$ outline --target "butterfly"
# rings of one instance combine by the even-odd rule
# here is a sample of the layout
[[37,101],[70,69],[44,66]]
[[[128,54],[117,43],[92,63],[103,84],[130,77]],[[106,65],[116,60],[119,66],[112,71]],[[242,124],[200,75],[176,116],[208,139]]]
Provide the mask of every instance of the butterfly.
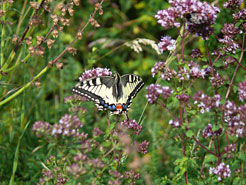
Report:
[[143,87],[144,83],[141,77],[133,74],[128,74],[121,76],[117,72],[112,76],[102,76],[96,77],[79,82],[72,90],[73,93],[79,95],[84,96],[89,100],[94,102],[99,110],[110,110],[111,114],[120,114],[125,113],[128,118],[127,112],[130,107],[132,100]]

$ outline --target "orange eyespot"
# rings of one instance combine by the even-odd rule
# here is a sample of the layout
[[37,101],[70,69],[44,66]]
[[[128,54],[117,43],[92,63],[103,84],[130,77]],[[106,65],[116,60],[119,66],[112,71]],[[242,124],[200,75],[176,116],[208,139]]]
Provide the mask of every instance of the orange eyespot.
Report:
[[117,104],[116,106],[116,110],[122,110],[122,104]]

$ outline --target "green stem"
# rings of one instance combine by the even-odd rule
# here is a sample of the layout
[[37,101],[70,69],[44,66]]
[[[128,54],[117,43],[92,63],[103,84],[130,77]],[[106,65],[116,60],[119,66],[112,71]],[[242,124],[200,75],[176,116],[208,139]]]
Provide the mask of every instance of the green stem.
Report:
[[[1,64],[0,66],[2,66],[4,62],[4,54],[3,50],[4,50],[5,32],[6,17],[6,13],[4,13],[4,15],[2,17],[2,22],[3,20],[2,26],[1,41]],[[5,11],[6,11],[7,8],[6,3],[8,2],[3,2],[2,10]]]
[[37,75],[29,82],[20,89],[15,93],[10,96],[4,100],[0,102],[0,106],[1,106],[10,101],[20,94],[26,89],[41,76],[50,68],[47,66]]

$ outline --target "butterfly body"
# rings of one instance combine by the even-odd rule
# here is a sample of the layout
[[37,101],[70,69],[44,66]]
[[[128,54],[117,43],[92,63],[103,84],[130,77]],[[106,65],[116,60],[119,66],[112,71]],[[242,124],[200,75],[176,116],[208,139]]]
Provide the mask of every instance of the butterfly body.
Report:
[[73,89],[73,93],[83,96],[90,100],[94,102],[99,110],[109,110],[113,114],[121,114],[128,111],[132,102],[132,100],[141,89],[145,85],[141,77],[132,74],[120,76],[117,72],[114,76],[101,76],[92,78],[78,83]]

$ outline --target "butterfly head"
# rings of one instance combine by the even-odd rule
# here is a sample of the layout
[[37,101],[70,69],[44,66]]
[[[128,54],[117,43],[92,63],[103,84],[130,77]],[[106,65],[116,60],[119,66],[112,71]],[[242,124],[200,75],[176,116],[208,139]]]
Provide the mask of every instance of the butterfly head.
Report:
[[114,78],[117,79],[121,78],[120,77],[119,73],[117,72],[114,73]]

